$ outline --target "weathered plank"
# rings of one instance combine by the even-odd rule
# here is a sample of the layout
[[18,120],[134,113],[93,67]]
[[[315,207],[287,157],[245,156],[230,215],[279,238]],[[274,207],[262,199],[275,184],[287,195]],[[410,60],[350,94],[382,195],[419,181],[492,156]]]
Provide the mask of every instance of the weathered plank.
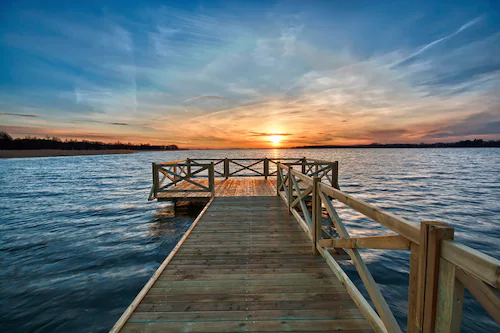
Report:
[[198,312],[194,311],[184,312],[158,312],[154,313],[148,312],[137,312],[131,317],[130,322],[159,321],[192,321],[196,319],[202,318],[206,321],[213,320],[213,321],[222,320],[253,320],[291,320],[320,319],[327,320],[332,319],[363,318],[359,311],[355,308],[335,308],[331,307],[326,309],[302,310],[289,310],[237,311],[208,311]]
[[404,250],[410,250],[410,241],[398,235],[393,234],[391,235],[371,236],[352,238],[326,239],[319,242],[320,245],[324,247],[347,248],[351,249],[360,248]]
[[165,322],[159,321],[143,323],[130,323],[122,332],[183,332],[187,331],[192,332],[250,332],[254,331],[263,332],[274,332],[293,331],[310,332],[312,323],[314,326],[314,331],[318,331],[329,332],[334,331],[341,332],[345,331],[358,332],[370,332],[370,326],[364,319],[334,319],[332,320],[316,320],[312,321],[304,320],[271,320],[255,321],[251,320],[217,321],[196,321],[192,322],[178,321],[175,322],[171,321]]

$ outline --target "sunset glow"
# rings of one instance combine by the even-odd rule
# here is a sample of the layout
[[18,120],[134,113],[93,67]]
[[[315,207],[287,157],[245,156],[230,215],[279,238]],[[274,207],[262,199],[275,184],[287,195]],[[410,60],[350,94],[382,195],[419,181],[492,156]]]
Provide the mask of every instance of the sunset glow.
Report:
[[[69,2],[23,2],[5,7],[1,22],[0,53],[8,55],[0,63],[0,129],[15,137],[33,136],[113,142],[117,141],[158,145],[174,144],[184,148],[282,148],[306,145],[348,145],[378,143],[448,142],[469,139],[500,140],[500,63],[494,45],[500,45],[500,19],[491,6],[459,2],[455,11],[445,11],[437,5],[420,6],[421,1],[385,3],[365,7],[355,2],[317,1],[312,5],[299,1],[288,2],[226,1],[224,7],[202,0],[193,5],[182,2],[142,3],[137,8],[104,1],[97,7],[83,3],[76,11]],[[436,18],[435,11],[443,14]]]
[[282,136],[278,135],[272,135],[268,137],[269,141],[271,141],[274,146],[279,146],[280,143],[282,139]]

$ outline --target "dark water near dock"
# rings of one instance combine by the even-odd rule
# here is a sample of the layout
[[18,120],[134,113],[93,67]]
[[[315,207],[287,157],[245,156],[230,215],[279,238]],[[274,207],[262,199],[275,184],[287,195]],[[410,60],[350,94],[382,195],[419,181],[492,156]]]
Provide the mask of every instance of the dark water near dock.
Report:
[[[151,181],[151,162],[190,158],[303,157],[340,161],[340,185],[343,190],[411,221],[438,220],[452,224],[455,228],[455,239],[500,259],[500,149],[329,149],[307,150],[239,150],[158,152],[123,155],[81,156],[0,160],[0,332],[107,332],[181,237],[202,207],[181,207],[174,218],[165,203],[147,202]],[[363,256],[393,311],[403,325],[407,304],[408,253],[401,251],[371,251],[363,251]],[[463,332],[494,332],[499,328],[475,301],[467,300],[464,307]],[[381,234],[385,229],[350,209],[340,209],[351,235]],[[356,270],[346,266],[350,274]]]

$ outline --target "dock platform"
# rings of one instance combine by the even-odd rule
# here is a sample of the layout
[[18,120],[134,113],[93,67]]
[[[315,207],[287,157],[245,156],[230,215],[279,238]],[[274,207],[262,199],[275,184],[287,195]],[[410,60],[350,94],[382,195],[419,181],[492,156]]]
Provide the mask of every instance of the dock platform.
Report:
[[[403,331],[360,254],[359,249],[401,250],[410,252],[407,332],[459,332],[465,287],[500,326],[500,261],[455,241],[452,227],[442,222],[411,223],[341,191],[338,184],[338,162],[302,159],[264,159],[187,160],[153,164],[153,185],[149,200],[209,200],[189,229],[109,332],[399,332]],[[351,237],[336,209],[337,205],[344,205],[382,225],[393,233],[364,237]],[[339,260],[351,260],[371,301],[367,300],[339,264]],[[237,167],[231,172],[231,162]]]
[[[276,196],[277,191],[276,186],[276,180],[273,180],[261,178],[239,178],[234,179],[214,179],[214,191],[216,197],[253,196]],[[191,200],[211,198],[212,194],[211,192],[204,192],[196,191],[190,192],[191,190],[195,190],[199,187],[188,182],[183,182],[176,186],[176,191],[167,191],[158,193],[156,199],[159,201],[167,201],[175,199]],[[197,183],[209,187],[207,180],[198,180]]]

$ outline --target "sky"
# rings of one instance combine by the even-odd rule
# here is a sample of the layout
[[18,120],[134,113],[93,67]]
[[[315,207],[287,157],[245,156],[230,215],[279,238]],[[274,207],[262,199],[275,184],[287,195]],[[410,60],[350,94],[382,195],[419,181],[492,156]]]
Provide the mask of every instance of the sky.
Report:
[[16,137],[49,135],[62,138],[158,144],[175,144],[187,148],[230,148],[287,147],[303,145],[444,142],[472,139],[500,140],[500,2],[496,1],[237,1],[66,1],[2,1],[0,5],[0,129]]

